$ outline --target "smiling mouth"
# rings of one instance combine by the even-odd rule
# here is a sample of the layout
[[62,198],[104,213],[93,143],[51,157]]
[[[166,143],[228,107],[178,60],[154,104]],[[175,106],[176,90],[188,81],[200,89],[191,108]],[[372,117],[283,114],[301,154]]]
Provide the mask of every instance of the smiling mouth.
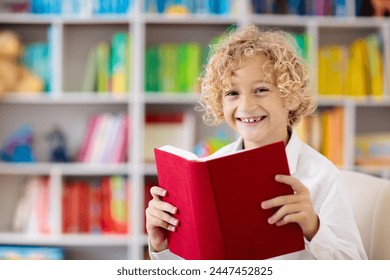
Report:
[[259,122],[265,119],[267,117],[265,116],[256,116],[258,117],[242,118],[238,118],[236,119],[244,123],[254,123]]

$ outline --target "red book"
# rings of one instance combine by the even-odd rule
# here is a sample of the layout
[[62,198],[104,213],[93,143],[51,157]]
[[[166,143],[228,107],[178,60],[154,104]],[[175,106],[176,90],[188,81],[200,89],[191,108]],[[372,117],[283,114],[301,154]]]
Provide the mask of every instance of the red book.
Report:
[[155,150],[155,155],[158,175],[159,185],[168,191],[168,195],[163,199],[179,208],[175,216],[180,222],[176,231],[168,233],[169,250],[185,259],[265,259],[305,249],[302,230],[297,223],[289,224],[282,226],[271,225],[266,221],[277,209],[262,209],[260,205],[262,201],[275,197],[294,193],[290,186],[277,182],[274,178],[276,174],[290,174],[283,142],[277,142],[260,148],[245,150],[229,155],[203,161],[191,153],[171,146],[164,146]]

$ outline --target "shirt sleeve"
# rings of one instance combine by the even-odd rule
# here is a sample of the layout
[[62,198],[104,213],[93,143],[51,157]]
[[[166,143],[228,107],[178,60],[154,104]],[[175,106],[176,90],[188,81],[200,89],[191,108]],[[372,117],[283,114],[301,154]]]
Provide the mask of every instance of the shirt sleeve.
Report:
[[182,260],[184,259],[180,257],[173,253],[168,249],[160,252],[155,252],[151,246],[150,243],[150,239],[148,239],[148,245],[149,253],[151,260]]
[[320,223],[319,230],[310,242],[305,240],[307,248],[315,258],[320,259],[367,259],[357,226],[354,219],[352,210],[346,190],[346,185],[341,175],[333,176],[325,186],[323,191],[326,192],[325,198],[318,212]]

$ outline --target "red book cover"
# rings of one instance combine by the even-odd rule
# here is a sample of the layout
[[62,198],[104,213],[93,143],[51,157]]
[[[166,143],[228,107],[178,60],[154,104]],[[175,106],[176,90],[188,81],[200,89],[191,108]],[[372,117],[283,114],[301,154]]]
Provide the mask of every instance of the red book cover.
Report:
[[112,225],[110,208],[111,194],[110,177],[103,177],[101,181],[101,227],[102,233],[112,233],[113,229],[113,225]]
[[176,216],[180,222],[176,231],[168,233],[169,250],[185,259],[265,259],[305,249],[302,231],[298,224],[289,224],[282,226],[270,225],[267,220],[277,209],[262,209],[260,205],[262,201],[283,195],[294,194],[290,186],[277,182],[274,178],[276,174],[290,174],[283,141],[277,142],[260,148],[245,150],[232,154],[208,160],[199,159],[192,153],[170,146],[165,146],[155,150],[155,155],[158,175],[159,185],[168,191],[168,195],[163,199],[179,208]]

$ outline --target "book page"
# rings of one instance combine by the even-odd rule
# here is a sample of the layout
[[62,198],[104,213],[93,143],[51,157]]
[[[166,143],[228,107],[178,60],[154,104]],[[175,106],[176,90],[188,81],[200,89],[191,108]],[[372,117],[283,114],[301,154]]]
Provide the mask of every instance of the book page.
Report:
[[167,145],[160,147],[157,149],[168,152],[189,160],[198,161],[200,160],[195,154],[189,151],[183,149],[168,145]]

